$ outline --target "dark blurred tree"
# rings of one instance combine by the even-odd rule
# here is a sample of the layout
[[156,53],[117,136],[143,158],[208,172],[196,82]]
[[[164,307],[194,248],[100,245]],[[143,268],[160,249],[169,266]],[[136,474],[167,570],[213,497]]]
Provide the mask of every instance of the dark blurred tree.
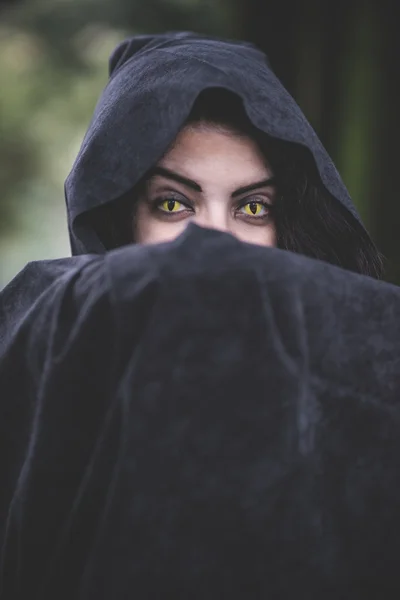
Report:
[[230,12],[225,0],[220,1],[204,0],[138,0],[69,0],[51,3],[44,0],[14,0],[14,10],[7,12],[9,23],[30,31],[34,31],[45,43],[50,56],[59,66],[77,68],[84,66],[74,44],[74,40],[77,34],[88,26],[102,25],[128,32],[155,32],[187,29],[209,33],[220,34],[229,30],[229,16]]
[[381,33],[380,41],[379,72],[380,106],[376,116],[377,122],[374,144],[374,160],[371,166],[371,194],[373,209],[372,213],[379,245],[388,258],[390,262],[388,271],[392,280],[400,284],[400,226],[399,171],[399,141],[400,135],[399,117],[400,95],[399,66],[400,44],[398,18],[396,18],[396,7],[393,2],[383,0],[377,17],[376,26]]
[[35,174],[37,167],[36,157],[32,150],[31,146],[23,131],[6,131],[0,126],[0,135],[1,139],[0,148],[0,187],[3,196],[0,202],[0,232],[12,229],[16,224],[15,219],[18,207],[10,205],[7,199],[11,199],[7,195],[11,190],[15,191],[24,185],[24,182]]

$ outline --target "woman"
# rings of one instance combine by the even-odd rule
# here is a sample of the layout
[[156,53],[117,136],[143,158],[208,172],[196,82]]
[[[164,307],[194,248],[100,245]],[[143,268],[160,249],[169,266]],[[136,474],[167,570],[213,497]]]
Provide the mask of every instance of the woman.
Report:
[[116,206],[108,207],[98,222],[98,228],[108,250],[131,242],[154,243],[170,240],[180,233],[189,221],[208,227],[230,232],[243,241],[269,246],[275,246],[328,262],[359,273],[379,278],[383,270],[381,257],[362,225],[321,184],[311,159],[304,148],[272,138],[255,127],[246,115],[240,98],[229,91],[219,88],[202,91],[196,100],[189,116],[171,147],[136,187]]
[[[202,38],[194,34],[181,33],[155,36],[139,36],[121,44],[110,59],[110,81],[103,94],[79,156],[66,184],[72,242],[75,252],[90,250],[103,251],[134,240],[130,222],[147,173],[158,161],[179,160],[198,142],[204,144],[204,153],[209,154],[215,140],[206,141],[212,133],[223,142],[236,140],[236,149],[240,147],[239,140],[247,140],[247,154],[235,156],[238,162],[251,156],[250,162],[265,162],[275,179],[273,208],[269,207],[269,217],[273,217],[275,232],[274,245],[329,262],[360,273],[377,277],[382,276],[382,260],[364,228],[336,170],[304,116],[269,68],[264,55],[250,45]],[[173,157],[168,149],[185,122],[187,131],[197,130],[197,139],[190,140],[182,131],[174,144]],[[214,156],[209,162],[217,164],[229,146],[226,142],[222,148],[213,147]],[[158,233],[155,239],[166,239],[182,228],[176,225],[160,237]],[[77,238],[90,235],[91,243]],[[139,208],[139,221],[143,219],[143,210]],[[83,233],[76,235],[75,226]],[[234,164],[228,172],[238,169]]]
[[2,293],[0,328],[0,593],[2,600],[33,598],[65,599],[250,598],[398,599],[400,592],[397,560],[400,550],[400,446],[399,442],[400,294],[396,287],[378,281],[382,263],[334,167],[303,115],[268,67],[264,55],[248,44],[179,33],[131,38],[117,48],[110,60],[110,77],[65,187],[73,257],[29,264]]

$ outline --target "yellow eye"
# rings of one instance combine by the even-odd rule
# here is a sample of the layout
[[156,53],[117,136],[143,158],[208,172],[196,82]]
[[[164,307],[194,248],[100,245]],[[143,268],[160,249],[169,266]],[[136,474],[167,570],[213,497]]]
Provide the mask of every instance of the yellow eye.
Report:
[[264,216],[269,213],[268,212],[267,208],[262,202],[256,201],[251,201],[240,207],[241,212],[242,210],[244,214],[251,216]]
[[163,201],[162,201],[159,206],[162,211],[170,213],[174,213],[181,212],[186,209],[185,205],[184,205],[180,202],[174,199],[167,199]]

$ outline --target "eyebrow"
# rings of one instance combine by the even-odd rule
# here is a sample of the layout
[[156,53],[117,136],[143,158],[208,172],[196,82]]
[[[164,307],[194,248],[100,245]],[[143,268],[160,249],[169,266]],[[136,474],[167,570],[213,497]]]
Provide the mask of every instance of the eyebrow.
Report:
[[[164,167],[157,166],[152,169],[150,176],[160,175],[164,177],[182,184],[198,192],[202,192],[201,186],[196,182]],[[265,179],[240,188],[236,190],[232,193],[232,197],[234,198],[240,195],[262,187],[271,186],[276,184],[276,177],[271,177],[266,179]]]

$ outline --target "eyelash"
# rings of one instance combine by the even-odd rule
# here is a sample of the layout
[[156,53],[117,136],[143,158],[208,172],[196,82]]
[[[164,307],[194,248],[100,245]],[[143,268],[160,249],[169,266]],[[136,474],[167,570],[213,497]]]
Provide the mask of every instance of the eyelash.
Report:
[[[193,206],[188,201],[184,201],[180,195],[176,195],[172,193],[166,194],[168,195],[156,197],[151,203],[154,211],[158,211],[168,218],[175,217],[184,211],[180,211],[177,213],[170,212],[160,210],[160,205],[167,200],[173,200],[181,204],[191,211],[193,211]],[[259,198],[258,196],[254,196],[246,199],[246,200],[236,206],[237,211],[253,201],[263,205],[268,210],[268,214],[259,216],[249,216],[249,219],[254,220],[264,220],[271,218],[271,214],[273,210],[273,204],[268,203],[264,198]]]
[[273,205],[267,202],[264,198],[260,198],[256,196],[247,199],[237,206],[236,209],[242,208],[252,202],[255,202],[260,204],[268,210],[267,214],[258,216],[254,215],[252,216],[248,215],[251,220],[255,219],[264,220],[271,218],[271,214],[273,210]]
[[176,195],[172,193],[169,193],[163,196],[159,196],[152,201],[153,206],[157,210],[162,203],[169,200],[173,200],[180,203],[181,204],[189,209],[193,210],[193,206],[186,200],[182,199],[181,195]]

